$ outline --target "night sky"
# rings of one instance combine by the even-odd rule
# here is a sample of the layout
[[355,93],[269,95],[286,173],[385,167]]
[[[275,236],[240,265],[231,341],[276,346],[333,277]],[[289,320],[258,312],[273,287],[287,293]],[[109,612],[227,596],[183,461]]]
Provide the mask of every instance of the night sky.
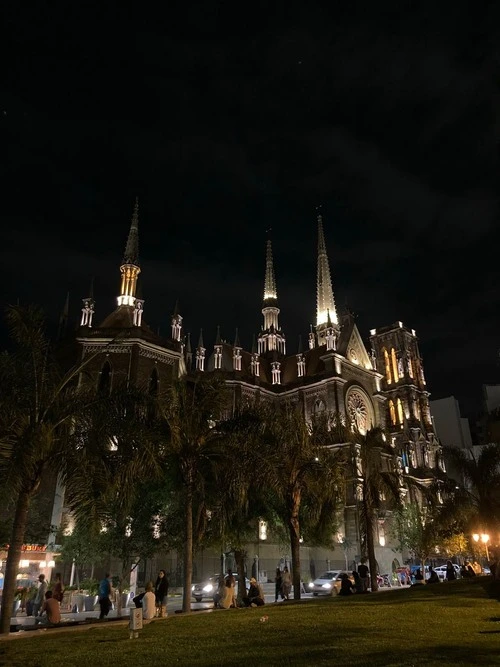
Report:
[[232,340],[237,325],[245,348],[261,324],[266,232],[271,227],[281,317],[290,352],[295,352],[299,333],[306,335],[315,316],[316,206],[321,203],[337,306],[355,312],[361,333],[400,320],[417,330],[432,398],[455,394],[467,412],[479,407],[482,382],[499,382],[499,234],[498,220],[500,107],[499,102],[499,16],[494,4],[480,15],[479,5],[456,3],[453,14],[424,3],[396,3],[367,10],[372,4],[338,3],[330,14],[304,3],[299,11],[287,3],[165,3],[162,15],[137,5],[130,15],[123,7],[75,9],[70,2],[58,11],[40,2],[29,11],[11,6],[4,26],[8,58],[4,59],[1,116],[3,142],[1,282],[1,302],[37,302],[56,321],[69,289],[71,318],[78,321],[81,303],[94,276],[97,323],[115,307],[120,267],[135,196],[140,198],[140,249],[146,322],[166,335],[176,298],[195,343],[201,326],[210,351],[218,323],[225,338]]

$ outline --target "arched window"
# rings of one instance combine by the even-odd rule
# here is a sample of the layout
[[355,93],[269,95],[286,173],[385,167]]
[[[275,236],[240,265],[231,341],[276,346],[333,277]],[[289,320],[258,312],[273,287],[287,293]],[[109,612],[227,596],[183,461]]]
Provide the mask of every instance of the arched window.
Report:
[[397,401],[397,408],[398,420],[400,424],[404,424],[404,419],[403,406],[400,398],[398,398]]
[[414,379],[413,364],[410,355],[408,355],[408,371],[410,378]]
[[396,412],[394,403],[391,399],[389,402],[389,405],[390,417],[392,425],[395,425],[396,423]]
[[391,350],[391,356],[393,373],[394,381],[397,382],[399,377],[398,370],[398,366],[396,354],[396,353],[393,347]]
[[159,381],[158,372],[156,368],[154,368],[151,374],[149,382],[149,394],[155,397],[158,393],[158,387]]
[[110,391],[111,387],[111,377],[112,373],[111,368],[109,361],[106,361],[102,367],[99,374],[98,387],[98,391],[105,393]]
[[384,360],[385,368],[386,380],[388,384],[391,384],[391,372],[389,356],[387,351],[384,347],[383,354],[384,352]]

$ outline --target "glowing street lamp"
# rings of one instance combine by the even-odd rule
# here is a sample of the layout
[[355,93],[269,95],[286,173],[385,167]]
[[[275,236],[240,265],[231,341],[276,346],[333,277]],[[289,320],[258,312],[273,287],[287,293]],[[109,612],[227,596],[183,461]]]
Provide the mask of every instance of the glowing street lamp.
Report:
[[474,533],[472,536],[474,541],[477,543],[480,541],[484,544],[486,556],[487,561],[489,562],[489,557],[488,544],[487,544],[490,538],[488,534],[481,533],[483,534]]

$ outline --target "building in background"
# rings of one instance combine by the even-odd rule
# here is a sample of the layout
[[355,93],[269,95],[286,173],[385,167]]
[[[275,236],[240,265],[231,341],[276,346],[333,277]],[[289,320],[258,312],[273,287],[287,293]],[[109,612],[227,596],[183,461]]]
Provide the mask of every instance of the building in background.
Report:
[[470,426],[467,418],[461,416],[459,403],[453,395],[448,397],[431,401],[430,406],[437,435],[442,445],[449,447],[456,447],[464,449],[472,448],[472,442]]
[[[100,391],[124,380],[146,386],[151,393],[156,393],[176,378],[203,373],[220,374],[232,393],[231,409],[251,401],[295,404],[309,421],[321,412],[334,413],[363,434],[377,425],[390,431],[393,445],[400,454],[398,464],[403,494],[405,474],[424,483],[431,483],[437,469],[444,466],[430,411],[429,396],[415,331],[399,322],[370,332],[371,347],[367,348],[351,313],[341,314],[336,307],[322,217],[318,215],[317,285],[311,285],[311,312],[316,307],[316,322],[292,353],[281,321],[271,241],[266,244],[261,326],[250,349],[245,349],[236,330],[231,343],[224,339],[218,327],[210,352],[201,332],[194,351],[177,306],[171,317],[171,337],[163,338],[153,332],[146,323],[147,313],[138,283],[140,272],[138,233],[138,206],[136,202],[120,273],[120,287],[115,310],[96,322],[95,304],[92,292],[84,299],[76,341],[79,359],[94,355],[87,369]],[[364,473],[353,460],[338,538],[338,547],[333,551],[303,545],[301,555],[304,568],[314,575],[329,567],[348,568],[363,552],[355,490]],[[271,572],[290,558],[285,548],[273,543],[262,526],[256,529],[255,542],[247,546],[247,553],[252,554],[257,572]],[[380,572],[388,572],[402,564],[402,556],[391,541],[387,518],[380,518],[376,553]],[[197,577],[214,574],[220,567],[220,555],[205,550],[196,561]],[[64,505],[64,490],[59,488],[51,524],[60,526]],[[177,567],[173,556],[170,567]],[[48,542],[55,541],[55,531]]]

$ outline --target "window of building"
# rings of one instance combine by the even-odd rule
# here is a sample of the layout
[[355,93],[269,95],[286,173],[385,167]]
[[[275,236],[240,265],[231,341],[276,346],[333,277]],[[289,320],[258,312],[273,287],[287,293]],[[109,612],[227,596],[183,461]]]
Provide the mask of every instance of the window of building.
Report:
[[390,399],[389,404],[390,419],[392,425],[396,425],[396,414],[394,402]]
[[109,361],[106,361],[103,366],[101,370],[99,375],[98,386],[99,391],[104,393],[110,391],[111,387],[111,373],[112,375],[111,367]]
[[388,384],[391,384],[392,380],[391,379],[391,374],[390,361],[388,353],[386,349],[384,348],[383,352],[384,356],[385,372],[386,376],[386,380]]
[[149,382],[149,394],[155,397],[158,393],[158,385],[159,381],[158,372],[156,368],[154,368],[151,374]]
[[397,408],[398,420],[400,424],[404,424],[404,417],[403,406],[400,398],[398,398],[397,401]]
[[394,381],[397,382],[399,377],[398,368],[397,358],[396,353],[394,348],[392,348],[391,351],[392,368],[393,372]]

